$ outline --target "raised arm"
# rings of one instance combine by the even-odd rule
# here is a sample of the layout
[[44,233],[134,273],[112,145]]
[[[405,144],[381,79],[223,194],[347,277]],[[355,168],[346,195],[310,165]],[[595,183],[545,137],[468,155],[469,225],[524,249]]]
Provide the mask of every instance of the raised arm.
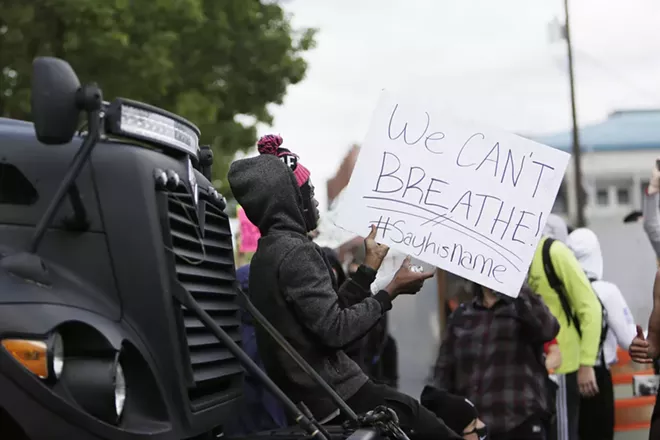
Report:
[[515,305],[518,315],[525,329],[525,336],[531,343],[544,343],[553,340],[559,331],[559,324],[557,320],[539,296],[527,288],[523,288],[518,296],[515,300]]
[[660,211],[659,213],[660,195],[658,192],[651,192],[650,185],[649,188],[644,196],[643,211],[643,227],[656,255],[656,258],[660,258]]
[[337,293],[340,301],[340,307],[345,308],[356,304],[371,296],[371,292],[370,287],[376,277],[377,271],[365,265],[361,265],[356,272],[341,285]]
[[335,348],[341,348],[364,336],[372,328],[385,312],[391,308],[391,300],[388,292],[382,291],[349,307],[341,307],[338,295],[334,290],[330,276],[324,261],[312,243],[297,247],[288,253],[279,267],[279,277],[284,286],[283,290],[286,300],[293,305],[298,317],[305,327],[319,337],[323,344]]
[[[355,274],[351,277],[339,288],[338,295],[340,299],[340,305],[343,307],[349,307],[369,297],[372,293],[371,286],[376,279],[377,273],[389,251],[389,246],[377,243],[375,239],[377,234],[376,228],[372,224],[370,234],[364,239],[365,253],[365,257],[364,264],[360,265]],[[376,293],[387,286],[383,285]]]

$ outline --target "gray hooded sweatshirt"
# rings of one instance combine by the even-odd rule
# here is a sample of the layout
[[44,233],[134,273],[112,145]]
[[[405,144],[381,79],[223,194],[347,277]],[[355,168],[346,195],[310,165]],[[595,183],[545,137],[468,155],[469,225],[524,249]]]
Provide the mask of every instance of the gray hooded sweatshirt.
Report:
[[[369,380],[360,367],[345,354],[342,348],[364,336],[392,306],[389,296],[384,290],[371,297],[369,287],[375,277],[375,271],[364,268],[336,292],[334,288],[331,268],[320,247],[308,239],[303,213],[301,194],[293,174],[287,166],[275,156],[261,155],[256,157],[235,161],[230,167],[228,178],[234,195],[251,222],[259,227],[261,235],[257,250],[252,259],[249,282],[251,299],[259,310],[303,357],[337,392],[345,400],[352,396]],[[295,402],[304,401],[317,419],[325,418],[337,409],[329,398],[261,328],[257,325],[257,341],[259,352],[269,377]]]

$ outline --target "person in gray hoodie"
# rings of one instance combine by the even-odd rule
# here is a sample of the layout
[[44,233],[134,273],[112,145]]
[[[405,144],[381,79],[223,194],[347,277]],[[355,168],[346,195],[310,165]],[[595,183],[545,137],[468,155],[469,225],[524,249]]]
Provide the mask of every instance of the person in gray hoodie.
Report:
[[[269,135],[258,142],[259,156],[235,161],[230,167],[228,178],[233,194],[251,222],[259,227],[261,235],[257,250],[252,259],[249,283],[251,299],[259,310],[316,371],[327,381],[355,412],[363,413],[385,404],[397,413],[402,427],[414,439],[461,439],[446,424],[414,399],[386,386],[371,382],[359,366],[344,353],[343,348],[364,336],[392,306],[392,300],[399,294],[416,293],[433,273],[415,272],[407,260],[386,288],[372,296],[369,288],[388,248],[374,243],[368,248],[365,263],[337,292],[331,266],[321,248],[307,237],[307,233],[317,227],[318,211],[309,172],[290,151],[281,147],[282,137]],[[304,401],[317,420],[343,421],[343,414],[333,417],[338,411],[329,396],[261,329],[257,329],[258,348],[269,377],[295,402]]]

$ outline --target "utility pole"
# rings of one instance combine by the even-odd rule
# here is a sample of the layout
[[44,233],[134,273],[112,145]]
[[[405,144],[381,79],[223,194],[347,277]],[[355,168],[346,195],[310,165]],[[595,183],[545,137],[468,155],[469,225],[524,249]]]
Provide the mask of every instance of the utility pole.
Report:
[[565,17],[564,36],[567,44],[568,62],[570,87],[572,118],[572,152],[574,163],[574,187],[577,203],[577,217],[576,219],[577,227],[582,227],[586,226],[586,222],[584,212],[585,203],[582,183],[581,152],[579,138],[579,131],[577,122],[574,73],[572,48],[570,32],[569,11],[568,0],[564,0],[565,12]]

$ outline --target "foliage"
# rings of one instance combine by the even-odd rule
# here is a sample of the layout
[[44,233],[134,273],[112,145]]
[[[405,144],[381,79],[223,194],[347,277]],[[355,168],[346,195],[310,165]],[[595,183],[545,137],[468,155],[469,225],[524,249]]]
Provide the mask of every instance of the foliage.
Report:
[[237,151],[245,150],[255,144],[256,123],[273,123],[266,104],[281,103],[288,85],[297,83],[303,79],[307,66],[301,54],[314,46],[314,29],[293,30],[289,19],[277,3],[252,0],[0,0],[0,115],[21,119],[30,119],[30,77],[32,60],[37,56],[48,55],[63,58],[71,64],[83,82],[95,81],[102,87],[106,101],[117,95],[146,102],[179,114],[196,123],[202,131],[202,143],[211,144],[215,152],[214,178],[224,180],[229,162]]

